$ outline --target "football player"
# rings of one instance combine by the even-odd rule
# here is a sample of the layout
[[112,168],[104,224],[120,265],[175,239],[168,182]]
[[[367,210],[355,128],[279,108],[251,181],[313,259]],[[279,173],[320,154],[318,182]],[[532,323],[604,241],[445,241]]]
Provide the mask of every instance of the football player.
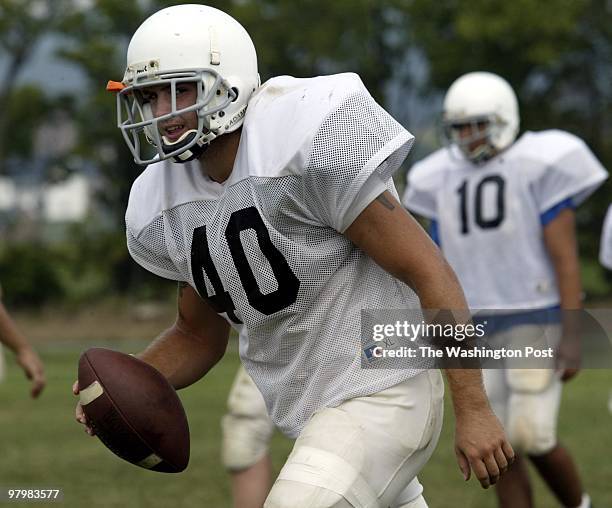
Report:
[[[612,270],[612,205],[610,205],[605,217],[601,236],[599,258],[601,265],[610,270]],[[608,409],[611,414],[612,412],[612,391],[611,389],[608,399]]]
[[[510,85],[499,76],[484,72],[473,72],[460,77],[451,85],[444,99],[443,128],[448,145],[414,165],[410,172],[403,202],[408,209],[431,220],[432,234],[458,276],[471,309],[494,309],[506,311],[497,330],[497,338],[509,333],[513,337],[538,337],[542,329],[541,323],[532,321],[535,316],[547,316],[546,309],[577,309],[581,308],[581,288],[575,231],[575,208],[606,179],[607,173],[583,141],[570,133],[558,130],[524,133],[517,141],[519,114],[517,99]],[[576,373],[576,369],[556,370],[542,369],[492,369],[483,371],[485,386],[494,410],[503,423],[510,440],[517,451],[527,455],[563,505],[567,507],[590,506],[573,462],[567,451],[557,442],[556,424],[561,394],[561,383]],[[532,505],[531,491],[524,464],[519,459],[496,488],[501,506],[521,507]],[[553,342],[570,332],[558,323],[546,328]],[[495,334],[487,340],[496,341]]]
[[264,399],[251,378],[241,365],[234,379],[227,402],[227,410],[222,419],[222,434],[221,453],[223,465],[230,474],[233,503],[235,508],[258,508],[262,506],[272,484],[272,467],[269,452],[269,444],[275,428],[267,412]]
[[[265,501],[265,507],[426,507],[416,475],[434,451],[442,421],[443,383],[439,372],[407,363],[405,369],[362,369],[361,309],[411,308],[468,309],[456,277],[426,233],[401,206],[391,178],[411,148],[413,137],[373,100],[355,73],[300,79],[282,75],[259,85],[255,48],[247,32],[236,20],[216,9],[200,5],[180,5],[161,10],[143,22],[130,40],[124,79],[109,86],[117,92],[121,131],[138,164],[150,164],[133,185],[126,214],[128,249],[136,261],[155,274],[179,281],[178,314],[175,324],[159,336],[140,356],[163,373],[177,389],[198,381],[225,353],[230,325],[238,330],[241,361],[262,394],[270,417],[280,430],[298,440]],[[484,488],[495,483],[513,459],[513,452],[483,390],[480,370],[447,370],[456,416],[456,455],[466,481],[472,470]],[[77,405],[77,421],[88,423]]]
[[610,205],[605,218],[601,236],[600,249],[599,255],[600,263],[609,270],[612,270],[612,205]]
[[17,362],[23,370],[27,378],[31,380],[31,386],[30,393],[33,398],[37,398],[44,389],[46,382],[43,363],[36,352],[18,328],[6,309],[1,299],[2,293],[0,288],[0,343],[6,346],[15,353]]

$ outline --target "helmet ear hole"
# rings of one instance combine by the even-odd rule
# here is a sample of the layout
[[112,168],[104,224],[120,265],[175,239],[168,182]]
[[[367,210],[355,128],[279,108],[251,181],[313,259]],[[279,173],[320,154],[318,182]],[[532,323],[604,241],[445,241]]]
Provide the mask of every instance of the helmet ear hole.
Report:
[[233,87],[230,89],[234,92],[235,96],[232,102],[236,102],[239,96],[239,92],[238,88],[234,87]]

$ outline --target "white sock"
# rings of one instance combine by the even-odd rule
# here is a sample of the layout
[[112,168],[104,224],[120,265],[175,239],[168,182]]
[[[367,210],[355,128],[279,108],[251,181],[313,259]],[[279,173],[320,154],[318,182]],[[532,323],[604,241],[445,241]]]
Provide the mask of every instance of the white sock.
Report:
[[591,504],[589,495],[585,493],[582,494],[581,504],[574,508],[591,508]]

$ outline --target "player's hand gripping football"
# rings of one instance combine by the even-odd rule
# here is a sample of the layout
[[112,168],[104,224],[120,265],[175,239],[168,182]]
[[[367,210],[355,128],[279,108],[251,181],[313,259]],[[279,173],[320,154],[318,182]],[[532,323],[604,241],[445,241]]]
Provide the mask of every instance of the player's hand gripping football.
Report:
[[[95,435],[93,428],[88,425],[87,419],[85,414],[82,408],[80,401],[78,401],[76,407],[75,414],[75,418],[77,422],[85,426],[85,431],[88,435],[93,436]],[[72,388],[73,394],[79,396],[79,385],[78,380],[74,382]]]
[[496,483],[507,470],[514,460],[514,452],[506,437],[500,422],[490,409],[486,408],[478,411],[469,410],[456,415],[455,448],[458,463],[466,481],[470,478],[472,470],[484,489]]

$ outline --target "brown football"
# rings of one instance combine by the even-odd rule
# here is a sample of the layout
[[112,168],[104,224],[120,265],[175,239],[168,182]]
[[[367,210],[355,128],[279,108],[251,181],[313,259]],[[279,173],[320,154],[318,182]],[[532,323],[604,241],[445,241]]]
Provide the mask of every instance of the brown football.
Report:
[[78,376],[81,404],[89,423],[101,441],[115,454],[125,460],[144,468],[160,472],[179,472],[184,470],[189,462],[190,440],[187,418],[177,393],[162,374],[150,365],[130,355],[103,348],[90,348],[81,355],[78,368]]

